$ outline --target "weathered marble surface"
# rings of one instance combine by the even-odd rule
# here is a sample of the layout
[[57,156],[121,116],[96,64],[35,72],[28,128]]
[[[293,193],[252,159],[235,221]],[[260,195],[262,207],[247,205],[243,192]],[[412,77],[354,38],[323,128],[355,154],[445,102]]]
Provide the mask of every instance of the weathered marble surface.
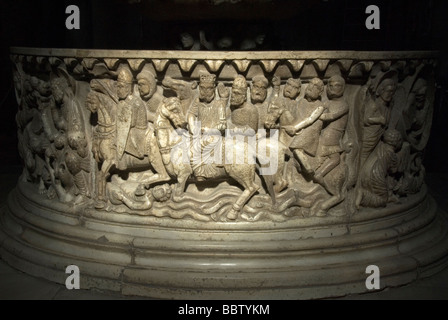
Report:
[[231,52],[147,51],[13,48],[11,54],[18,107],[17,119],[20,153],[24,161],[24,172],[1,217],[2,258],[25,271],[64,283],[64,265],[75,264],[85,271],[83,286],[165,298],[184,297],[245,298],[249,293],[258,298],[314,298],[365,291],[365,268],[371,264],[380,265],[383,287],[407,283],[418,276],[417,264],[429,274],[446,265],[446,221],[441,221],[434,202],[427,196],[422,162],[431,126],[436,52]]

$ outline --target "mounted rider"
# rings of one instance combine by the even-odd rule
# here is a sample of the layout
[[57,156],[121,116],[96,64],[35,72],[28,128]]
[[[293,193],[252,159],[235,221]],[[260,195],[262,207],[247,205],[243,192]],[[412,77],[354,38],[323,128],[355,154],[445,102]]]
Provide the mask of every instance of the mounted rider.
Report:
[[119,160],[123,157],[124,151],[138,158],[143,159],[145,155],[146,146],[142,149],[141,142],[146,140],[145,134],[146,135],[148,127],[146,108],[140,99],[135,95],[133,93],[134,86],[133,81],[133,76],[131,72],[128,68],[120,68],[116,84],[117,88],[118,103],[117,106],[117,136],[116,134],[117,154]]
[[215,94],[216,84],[216,75],[203,72],[200,75],[199,88],[199,96],[193,103],[188,113],[187,117],[190,133],[193,137],[193,151],[192,164],[195,176],[200,180],[213,177],[217,175],[216,164],[220,164],[221,157],[220,154],[222,144],[222,136],[221,132],[226,129],[226,106],[229,93],[222,83],[218,85],[218,92],[221,98],[216,98]]

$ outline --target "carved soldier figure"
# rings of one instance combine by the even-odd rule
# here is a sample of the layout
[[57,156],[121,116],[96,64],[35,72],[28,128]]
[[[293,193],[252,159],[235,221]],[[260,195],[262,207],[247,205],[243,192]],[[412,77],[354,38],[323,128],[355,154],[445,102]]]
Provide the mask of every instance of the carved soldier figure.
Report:
[[[272,78],[273,90],[271,95],[267,100],[268,87],[269,81],[262,75],[257,75],[252,79],[251,92],[251,101],[257,109],[259,118],[258,123],[258,130],[263,129],[276,129],[275,124],[271,122],[274,116],[272,113],[273,107],[277,102],[284,106],[284,100],[278,97],[280,89],[280,85],[281,81],[279,77],[275,76]],[[274,191],[279,192],[286,188],[288,184],[284,178],[285,164],[285,151],[283,143],[278,144],[277,142],[269,137],[264,137],[262,131],[258,133],[257,150],[261,152],[263,143],[276,143],[278,156],[277,161],[277,171],[274,175]],[[283,111],[286,117],[290,116],[289,110],[285,112]],[[280,134],[278,142],[283,142],[282,134]],[[271,113],[268,118],[269,111]],[[260,152],[257,156],[261,156]],[[276,101],[280,99],[282,101]]]
[[348,117],[349,106],[347,102],[343,97],[345,86],[345,81],[340,75],[335,75],[329,79],[327,87],[327,96],[329,100],[324,106],[325,110],[319,119],[323,121],[324,125],[319,140],[319,144],[317,152],[317,156],[326,158],[322,165],[315,171],[314,180],[323,185],[323,178],[340,163],[340,156],[342,151],[341,144],[341,140],[346,128]]
[[221,82],[218,86],[219,99],[215,98],[216,80],[215,75],[204,72],[200,74],[199,89],[199,96],[193,103],[188,113],[187,118],[190,133],[193,137],[193,169],[196,176],[199,180],[215,176],[216,172],[215,168],[210,162],[212,158],[216,156],[214,152],[220,150],[219,146],[222,141],[221,137],[221,133],[226,127],[226,107],[228,95],[229,95],[227,90]]
[[163,98],[161,94],[157,92],[157,82],[155,77],[153,73],[145,67],[136,77],[140,96],[146,105],[147,113],[147,117],[148,121],[153,122],[155,121],[156,113],[159,106]]
[[258,110],[259,120],[258,128],[263,129],[266,118],[268,106],[268,101],[266,101],[269,81],[268,82],[267,78],[262,75],[258,75],[253,77],[250,91],[252,104],[256,106]]
[[256,107],[247,101],[247,87],[248,87],[246,79],[242,75],[238,75],[233,82],[232,87],[232,93],[230,102],[231,108],[231,122],[233,125],[231,128],[233,132],[240,134],[250,135],[254,135],[257,131],[258,127],[258,111]]
[[[253,77],[250,91],[251,97],[251,103],[256,106],[258,111],[259,119],[258,129],[264,129],[270,100],[271,99],[267,99],[268,87],[269,83],[267,78],[262,75],[257,75]],[[274,76],[273,81],[274,87],[273,96],[277,96],[280,86],[280,78]]]
[[374,149],[380,140],[387,127],[390,117],[390,105],[396,89],[396,84],[394,80],[390,78],[387,78],[380,82],[376,90],[374,99],[371,99],[366,103],[365,108],[363,122],[361,158],[361,167],[370,154]]
[[305,98],[300,100],[298,104],[298,115],[295,126],[284,126],[284,128],[289,135],[295,135],[289,147],[293,152],[300,164],[302,169],[306,172],[310,174],[314,173],[314,166],[311,162],[310,157],[314,158],[317,153],[318,142],[323,123],[319,118],[324,110],[321,100],[321,95],[324,88],[324,84],[322,80],[318,78],[313,78],[308,85],[305,92]]
[[28,109],[30,115],[32,115],[31,121],[26,126],[23,135],[23,140],[26,144],[25,153],[27,157],[26,161],[31,180],[39,182],[39,191],[42,195],[47,192],[47,187],[49,180],[43,177],[49,178],[49,169],[46,165],[45,158],[46,151],[51,145],[52,132],[51,127],[50,98],[50,88],[49,84],[35,77],[31,77],[30,82],[32,90],[28,98],[27,105],[32,108]]
[[[286,83],[283,90],[284,103],[285,107],[286,114],[284,116],[285,123],[289,123],[293,124],[293,123],[298,117],[298,101],[296,100],[300,93],[301,89],[301,80],[299,79],[289,78]],[[274,83],[274,89],[277,85],[279,87],[281,83]]]
[[88,156],[87,140],[84,134],[81,130],[74,130],[68,133],[68,145],[70,146],[70,150],[66,151],[65,160],[69,172],[73,175],[74,183],[77,188],[79,193],[85,196],[90,197],[91,195],[89,190],[88,181],[86,174],[90,172],[90,160]]
[[226,127],[226,106],[228,95],[227,90],[221,82],[218,86],[218,92],[221,99],[215,99],[216,79],[216,75],[203,72],[200,74],[199,89],[199,96],[193,103],[188,113],[187,117],[190,133],[195,132],[197,126],[196,122],[200,122],[201,129],[204,131],[211,129],[216,129],[222,132]]
[[143,158],[145,148],[141,145],[144,140],[148,124],[145,107],[137,97],[133,95],[133,76],[129,69],[125,68],[121,68],[119,71],[117,81],[117,94],[118,98],[117,113],[117,150],[118,156],[120,159],[125,151],[130,154],[138,158]]
[[148,134],[149,144],[149,154],[148,156],[152,166],[156,172],[156,174],[150,178],[149,182],[158,181],[168,181],[170,178],[162,161],[162,159],[152,123],[156,120],[157,111],[164,97],[157,92],[157,85],[155,77],[153,73],[144,67],[143,69],[137,76],[139,93],[141,98],[145,104],[148,118],[147,118],[152,124],[148,124],[150,131]]

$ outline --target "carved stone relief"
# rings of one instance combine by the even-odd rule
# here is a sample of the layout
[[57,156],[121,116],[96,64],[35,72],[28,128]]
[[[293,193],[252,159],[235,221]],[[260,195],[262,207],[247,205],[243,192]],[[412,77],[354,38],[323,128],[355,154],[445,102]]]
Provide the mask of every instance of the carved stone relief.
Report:
[[248,59],[232,58],[202,59],[188,54],[183,58],[94,58],[55,57],[39,59],[33,56],[13,55],[15,89],[19,107],[17,115],[20,154],[24,162],[23,179],[44,197],[90,209],[111,211],[125,214],[205,221],[284,221],[303,218],[362,214],[365,207],[383,207],[419,192],[424,182],[423,156],[431,125],[433,88],[432,60],[405,61],[394,59],[358,60],[350,58],[308,59],[289,57],[278,59]]

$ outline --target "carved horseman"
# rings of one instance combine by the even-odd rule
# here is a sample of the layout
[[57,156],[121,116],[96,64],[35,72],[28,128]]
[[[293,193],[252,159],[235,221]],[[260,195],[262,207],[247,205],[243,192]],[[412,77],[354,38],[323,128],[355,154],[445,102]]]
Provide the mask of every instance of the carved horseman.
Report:
[[142,70],[136,77],[138,86],[138,90],[141,98],[144,102],[146,106],[147,112],[147,119],[152,123],[155,121],[158,108],[164,98],[162,94],[157,91],[157,81],[154,75],[146,65]]
[[147,131],[148,125],[146,110],[140,99],[133,94],[133,76],[129,69],[121,68],[119,71],[117,81],[117,94],[118,98],[117,113],[117,131],[116,140],[118,161],[123,158],[124,151],[140,159],[143,159],[145,154],[145,147],[141,144],[146,140],[145,137]]
[[[153,123],[156,121],[158,109],[162,101],[163,97],[160,93],[157,92],[157,86],[156,79],[153,73],[146,68],[144,68],[137,76],[139,94],[143,104],[146,106],[147,118],[149,122],[148,125],[150,131],[148,135],[149,141],[149,152],[148,156],[152,166],[156,172],[155,174],[148,179],[147,183],[158,181],[168,181],[170,178],[163,163],[158,144],[154,132],[154,127]],[[142,122],[142,119],[137,120]]]
[[193,169],[196,177],[200,180],[216,176],[217,172],[215,167],[212,162],[212,158],[220,157],[214,154],[215,151],[219,152],[221,147],[221,133],[226,127],[226,106],[228,95],[229,95],[226,89],[221,83],[218,87],[218,91],[221,99],[215,99],[216,79],[216,75],[205,73],[200,73],[199,96],[190,109],[187,117],[190,133],[193,137]]

